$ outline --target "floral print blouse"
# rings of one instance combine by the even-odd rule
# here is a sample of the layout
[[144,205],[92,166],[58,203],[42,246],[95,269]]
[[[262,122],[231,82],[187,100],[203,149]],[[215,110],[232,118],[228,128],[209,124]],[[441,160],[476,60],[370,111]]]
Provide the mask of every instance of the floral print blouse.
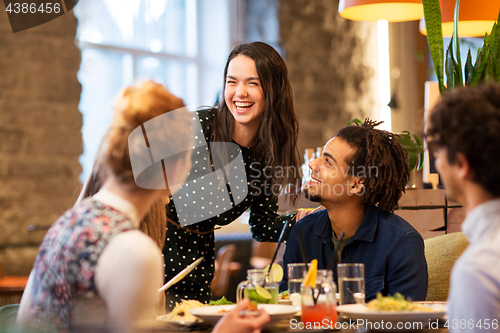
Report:
[[99,257],[113,236],[121,232],[135,229],[128,217],[115,209],[98,201],[89,198],[76,205],[57,220],[48,231],[42,243],[33,268],[34,277],[29,314],[35,326],[44,327],[51,327],[58,330],[68,330],[71,324],[76,298],[83,295],[97,294],[94,279],[95,271]]

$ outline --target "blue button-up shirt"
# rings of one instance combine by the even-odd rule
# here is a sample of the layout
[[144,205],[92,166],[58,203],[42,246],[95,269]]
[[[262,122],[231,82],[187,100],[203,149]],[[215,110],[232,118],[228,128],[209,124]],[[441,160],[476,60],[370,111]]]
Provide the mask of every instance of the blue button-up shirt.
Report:
[[[344,247],[341,254],[341,263],[363,263],[365,267],[365,289],[366,301],[371,301],[379,291],[384,295],[392,295],[397,292],[414,300],[425,300],[427,291],[428,278],[427,265],[425,258],[423,238],[410,224],[400,217],[392,213],[381,211],[374,206],[367,206],[364,218],[353,237]],[[293,228],[288,240],[283,260],[285,269],[284,278],[280,286],[280,290],[286,290],[288,282],[287,264],[304,262],[298,240],[297,233],[300,229],[304,242],[306,255],[309,262],[313,259],[318,259],[318,269],[326,269],[333,255],[334,247],[332,239],[332,228],[327,209],[308,215],[300,220]],[[334,279],[337,284],[337,272],[334,268]]]

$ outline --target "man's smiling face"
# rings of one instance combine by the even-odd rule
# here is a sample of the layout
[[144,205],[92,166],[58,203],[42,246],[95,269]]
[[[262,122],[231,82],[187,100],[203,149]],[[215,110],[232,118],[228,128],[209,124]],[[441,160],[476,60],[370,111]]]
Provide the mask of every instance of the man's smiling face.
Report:
[[319,202],[323,204],[330,202],[335,203],[344,201],[351,197],[356,192],[352,189],[359,180],[357,177],[353,176],[351,171],[347,162],[354,154],[356,150],[339,137],[335,137],[327,142],[323,149],[322,155],[309,163],[311,171],[311,181],[308,183],[304,193],[311,201]]

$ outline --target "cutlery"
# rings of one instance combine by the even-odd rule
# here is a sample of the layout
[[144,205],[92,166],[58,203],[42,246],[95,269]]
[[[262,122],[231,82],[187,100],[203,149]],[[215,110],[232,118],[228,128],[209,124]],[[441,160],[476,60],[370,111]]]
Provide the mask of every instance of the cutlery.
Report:
[[158,291],[159,292],[165,291],[173,285],[179,282],[180,281],[194,269],[199,264],[204,260],[204,257],[202,256],[184,269],[180,272],[174,277],[161,287]]

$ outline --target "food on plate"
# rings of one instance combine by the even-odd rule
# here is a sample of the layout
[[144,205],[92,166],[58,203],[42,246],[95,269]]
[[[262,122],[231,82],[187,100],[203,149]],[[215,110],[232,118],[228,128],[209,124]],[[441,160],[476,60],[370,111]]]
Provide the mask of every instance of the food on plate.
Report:
[[204,307],[206,305],[196,300],[182,300],[180,304],[176,302],[176,305],[172,311],[168,314],[158,317],[159,320],[172,321],[182,321],[193,322],[199,319],[188,311],[194,308]]
[[[245,310],[246,311],[258,311],[258,308],[256,304],[252,302],[249,302]],[[217,312],[219,313],[226,313],[232,311],[229,309],[222,309]]]
[[289,291],[287,290],[282,292],[281,292],[279,296],[280,296],[280,300],[288,300],[289,298]]
[[265,267],[263,272],[265,277],[267,274],[269,270],[269,273],[268,278],[269,282],[275,282],[277,283],[282,281],[283,277],[283,271],[282,266],[276,263],[273,263],[272,266],[268,265]]
[[404,296],[399,293],[396,293],[392,296],[384,296],[383,297],[381,293],[377,293],[377,298],[373,300],[366,304],[367,308],[372,311],[395,311],[418,312],[430,312],[434,310],[430,308],[419,304],[414,303],[411,299],[405,300]]
[[229,305],[234,304],[234,303],[226,299],[224,295],[221,299],[217,300],[211,300],[209,303],[210,306],[221,305]]

